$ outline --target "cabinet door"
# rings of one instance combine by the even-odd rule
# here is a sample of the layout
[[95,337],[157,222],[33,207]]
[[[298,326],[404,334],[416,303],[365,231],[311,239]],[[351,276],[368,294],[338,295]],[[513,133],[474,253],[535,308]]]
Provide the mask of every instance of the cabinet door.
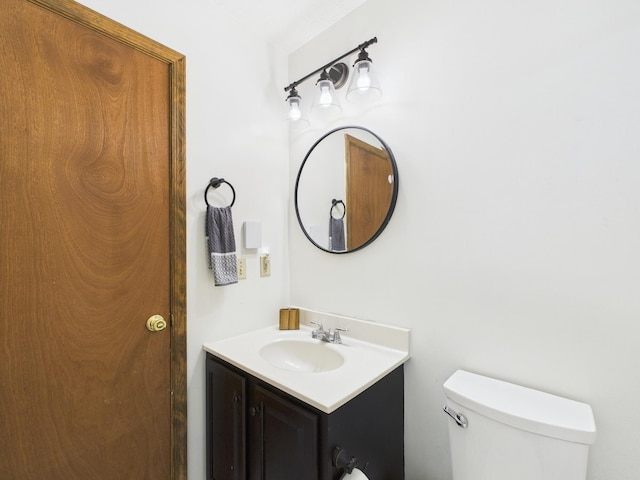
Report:
[[318,415],[301,407],[258,386],[253,386],[249,409],[250,435],[250,475],[249,480],[318,480]]
[[246,385],[246,379],[214,361],[208,358],[207,363],[207,443],[208,447],[207,458],[207,470],[209,480],[245,480],[246,470],[246,435],[245,431]]

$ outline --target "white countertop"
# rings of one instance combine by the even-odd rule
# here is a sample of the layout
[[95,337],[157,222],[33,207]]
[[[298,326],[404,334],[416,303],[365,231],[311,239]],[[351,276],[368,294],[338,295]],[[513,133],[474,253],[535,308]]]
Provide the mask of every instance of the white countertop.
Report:
[[[342,344],[323,343],[323,347],[334,349],[344,357],[344,364],[333,370],[321,372],[308,372],[292,371],[274,366],[260,355],[260,349],[268,344],[284,340],[293,340],[314,343],[322,342],[311,338],[312,328],[302,324],[299,330],[279,330],[278,326],[269,327],[226,339],[203,344],[204,350],[216,356],[310,405],[326,413],[331,413],[368,388],[400,365],[409,359],[409,330],[342,317],[335,317],[336,321],[333,325],[325,320],[325,328],[346,327],[351,331],[342,334]],[[312,312],[301,313],[301,324],[322,314]],[[352,332],[357,333],[364,332],[361,337],[367,338],[368,342],[348,336]],[[379,339],[374,344],[370,339]]]

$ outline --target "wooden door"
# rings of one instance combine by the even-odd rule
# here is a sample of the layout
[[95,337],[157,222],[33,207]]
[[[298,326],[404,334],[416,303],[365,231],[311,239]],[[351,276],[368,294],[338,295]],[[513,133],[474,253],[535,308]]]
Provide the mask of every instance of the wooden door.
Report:
[[[0,5],[0,427],[0,478],[9,479],[153,479],[186,478],[185,373],[183,118],[184,57],[69,0],[1,0]],[[160,313],[171,327],[153,334],[145,328],[146,319]]]
[[384,149],[375,147],[361,140],[350,135],[345,135],[346,183],[346,210],[347,250],[352,250],[360,247],[373,238],[382,225],[388,214],[393,195],[393,183],[396,179],[389,180],[393,173],[393,169],[387,153]]

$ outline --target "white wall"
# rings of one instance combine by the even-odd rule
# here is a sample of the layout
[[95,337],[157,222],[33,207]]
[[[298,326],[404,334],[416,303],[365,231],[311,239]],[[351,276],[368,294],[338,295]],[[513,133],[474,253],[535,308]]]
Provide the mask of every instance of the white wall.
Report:
[[[287,206],[289,201],[287,170],[287,132],[280,119],[285,98],[280,94],[286,82],[286,55],[271,50],[261,38],[254,37],[216,6],[215,2],[196,0],[182,3],[169,0],[80,0],[83,4],[187,56],[187,209],[188,421],[188,467],[190,480],[205,479],[204,356],[201,350],[202,343],[278,322],[278,308],[286,304],[288,268],[286,254]],[[207,269],[204,240],[204,191],[210,177],[225,177],[236,189],[237,197],[233,212],[238,253],[247,257],[248,279],[232,286],[214,287],[212,273]],[[244,251],[241,247],[241,225],[246,220],[261,220],[263,243],[270,248],[271,277],[259,277],[258,258],[255,250]],[[231,197],[225,197],[226,185],[209,195],[213,204],[218,194],[221,205]]]
[[[640,357],[637,346],[640,333],[640,188],[640,6],[636,0],[439,1],[371,0],[290,56],[290,78],[295,79],[370,37],[377,36],[380,42],[369,49],[386,95],[378,105],[360,113],[349,107],[341,118],[329,124],[314,123],[308,131],[291,138],[291,188],[304,153],[327,128],[342,124],[361,124],[378,133],[391,146],[399,163],[400,191],[396,211],[386,231],[369,248],[347,255],[331,255],[314,248],[302,234],[290,209],[291,304],[412,328],[413,357],[406,366],[406,479],[449,480],[447,420],[441,410],[443,381],[459,367],[584,401],[593,405],[599,436],[590,453],[589,480],[634,480],[640,477],[640,408]],[[310,103],[313,94],[303,87],[299,93]]]

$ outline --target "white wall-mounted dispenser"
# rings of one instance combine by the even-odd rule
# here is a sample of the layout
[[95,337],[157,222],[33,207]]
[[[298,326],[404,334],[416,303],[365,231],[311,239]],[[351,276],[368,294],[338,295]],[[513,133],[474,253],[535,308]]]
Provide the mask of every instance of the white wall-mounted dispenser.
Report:
[[261,239],[261,221],[245,221],[243,226],[244,234],[244,247],[248,249],[256,249],[261,247],[262,240]]

